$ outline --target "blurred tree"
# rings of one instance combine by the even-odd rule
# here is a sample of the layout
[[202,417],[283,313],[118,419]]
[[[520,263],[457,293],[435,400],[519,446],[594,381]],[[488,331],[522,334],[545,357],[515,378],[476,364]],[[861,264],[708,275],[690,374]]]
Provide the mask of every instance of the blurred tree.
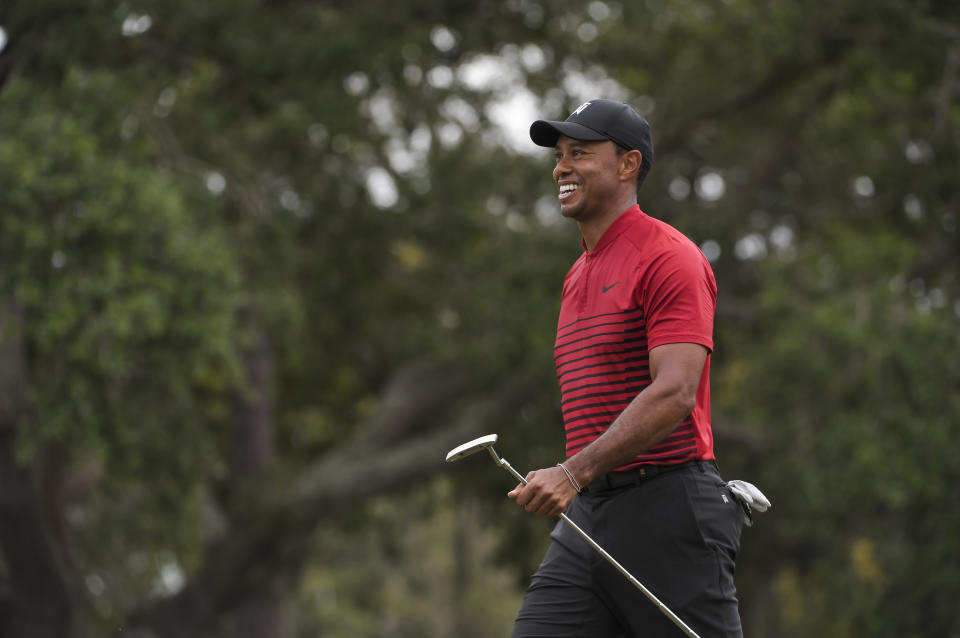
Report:
[[[487,635],[501,635],[500,616],[514,594],[493,566],[471,580],[464,546],[530,570],[544,541],[544,526],[434,482],[414,496],[408,487],[437,473],[444,450],[484,430],[505,433],[503,451],[521,467],[551,460],[562,450],[550,356],[560,280],[579,249],[575,229],[558,220],[546,152],[527,154],[526,132],[498,126],[503,116],[533,105],[531,115],[559,117],[598,94],[632,101],[653,123],[658,153],[640,205],[689,234],[712,260],[721,290],[713,379],[718,452],[726,475],[758,480],[776,505],[745,538],[739,582],[750,636],[953,635],[960,629],[950,607],[960,584],[956,539],[960,517],[949,445],[960,413],[958,199],[960,20],[953,2],[756,3],[720,0],[573,3],[413,0],[398,21],[396,4],[245,0],[238,2],[32,0],[0,4],[0,194],[0,625],[9,636],[463,635],[469,608],[491,622]],[[456,490],[501,498],[504,476],[458,468]],[[496,521],[504,541],[497,550],[480,521]]]
[[[3,477],[0,519],[3,547],[3,624],[10,635],[99,635],[118,631],[171,636],[232,635],[239,626],[252,635],[276,635],[320,524],[374,495],[399,489],[440,469],[443,452],[492,422],[515,421],[535,377],[549,383],[549,361],[533,361],[523,325],[549,323],[553,281],[536,277],[538,256],[521,256],[522,236],[505,225],[527,223],[512,203],[489,211],[491,184],[513,182],[498,198],[523,188],[528,162],[505,154],[496,168],[488,163],[490,145],[464,136],[457,119],[479,114],[451,88],[422,91],[404,81],[404,56],[430,66],[458,58],[430,44],[436,18],[420,33],[394,33],[389,11],[319,6],[251,3],[128,5],[42,2],[4,6],[0,21],[5,33],[0,184],[7,195],[3,219]],[[504,267],[501,256],[512,248],[519,258]],[[498,381],[502,365],[518,373]],[[444,9],[424,4],[425,18]]]

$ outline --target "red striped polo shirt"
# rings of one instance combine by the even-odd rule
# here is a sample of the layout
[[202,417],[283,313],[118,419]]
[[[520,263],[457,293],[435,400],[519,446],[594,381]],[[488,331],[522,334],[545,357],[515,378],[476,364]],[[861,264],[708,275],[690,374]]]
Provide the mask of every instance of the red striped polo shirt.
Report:
[[706,346],[708,354],[697,392],[695,408],[666,438],[616,470],[624,470],[642,464],[666,465],[714,458],[710,414],[709,373],[716,286],[712,268],[697,246],[676,229],[643,213],[637,205],[622,213],[606,231],[592,251],[584,251],[565,277],[555,348],[555,356],[565,428],[567,457],[572,456],[602,434],[637,394],[650,384],[649,350],[668,343],[690,342]]

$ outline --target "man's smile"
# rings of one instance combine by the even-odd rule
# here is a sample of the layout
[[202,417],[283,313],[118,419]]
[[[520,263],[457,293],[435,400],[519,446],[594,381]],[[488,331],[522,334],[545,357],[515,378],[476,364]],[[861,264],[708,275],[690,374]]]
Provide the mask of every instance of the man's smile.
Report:
[[559,194],[558,198],[561,203],[568,201],[574,196],[579,189],[579,185],[572,183],[564,183],[559,185]]

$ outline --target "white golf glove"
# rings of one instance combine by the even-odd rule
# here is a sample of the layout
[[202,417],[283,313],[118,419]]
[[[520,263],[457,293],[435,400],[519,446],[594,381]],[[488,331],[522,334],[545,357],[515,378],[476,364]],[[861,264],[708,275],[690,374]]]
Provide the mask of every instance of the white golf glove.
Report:
[[752,511],[763,512],[771,507],[771,503],[763,493],[755,486],[748,482],[740,480],[730,480],[726,485],[744,510],[744,521],[748,527],[752,525]]

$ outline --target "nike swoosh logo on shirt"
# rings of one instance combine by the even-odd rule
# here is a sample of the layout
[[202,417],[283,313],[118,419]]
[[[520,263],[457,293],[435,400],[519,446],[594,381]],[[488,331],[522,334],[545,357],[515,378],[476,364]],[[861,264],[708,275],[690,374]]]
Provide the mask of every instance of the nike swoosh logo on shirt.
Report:
[[606,292],[621,282],[617,281],[612,284],[605,286],[602,287],[602,292]]

